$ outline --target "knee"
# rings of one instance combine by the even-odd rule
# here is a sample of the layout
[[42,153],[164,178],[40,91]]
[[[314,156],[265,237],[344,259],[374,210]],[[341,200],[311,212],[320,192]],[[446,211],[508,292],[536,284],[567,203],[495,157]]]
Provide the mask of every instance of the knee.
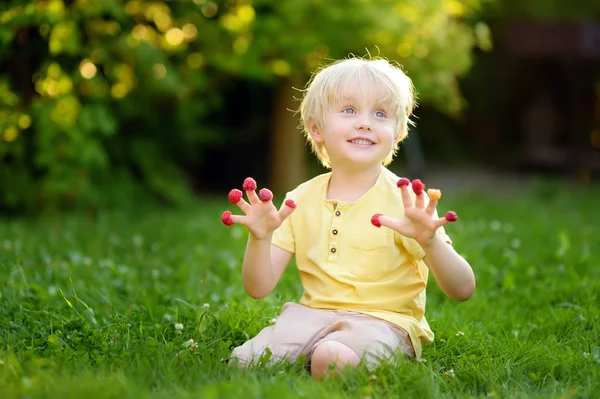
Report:
[[247,364],[247,362],[243,361],[240,359],[236,357],[230,357],[227,361],[227,366],[229,367],[233,367],[237,368],[242,369],[246,368]]
[[236,347],[232,352],[227,362],[228,367],[236,367],[242,369],[248,367],[250,357],[248,352],[243,350],[243,347]]
[[337,341],[326,341],[316,346],[311,357],[311,374],[314,379],[319,380],[331,375],[335,375],[339,370],[349,366],[351,367],[355,367],[359,364],[360,360],[359,356],[349,347]]

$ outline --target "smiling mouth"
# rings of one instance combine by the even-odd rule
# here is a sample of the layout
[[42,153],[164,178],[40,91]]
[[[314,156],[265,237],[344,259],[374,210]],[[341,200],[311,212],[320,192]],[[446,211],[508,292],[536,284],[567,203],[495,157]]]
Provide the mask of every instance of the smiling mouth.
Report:
[[354,139],[348,141],[353,144],[366,145],[371,145],[375,144],[371,141],[366,139]]

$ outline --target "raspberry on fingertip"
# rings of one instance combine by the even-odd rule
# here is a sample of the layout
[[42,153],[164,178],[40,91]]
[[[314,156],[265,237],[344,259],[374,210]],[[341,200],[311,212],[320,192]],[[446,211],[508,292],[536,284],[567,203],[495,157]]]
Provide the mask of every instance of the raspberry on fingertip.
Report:
[[252,191],[256,190],[257,186],[257,184],[255,180],[253,178],[249,177],[245,179],[242,187],[244,191]]
[[234,223],[232,217],[232,213],[229,211],[224,211],[221,217],[221,221],[227,226],[232,226]]
[[455,222],[458,218],[456,213],[453,211],[448,211],[445,216],[446,219],[451,222]]
[[233,189],[229,192],[228,199],[231,204],[237,204],[241,199],[243,195],[242,191],[241,191],[238,189]]
[[289,199],[285,201],[285,205],[293,209],[295,209],[297,205],[296,204],[293,199]]
[[397,182],[397,187],[399,187],[399,188],[404,186],[408,186],[410,183],[409,179],[405,178],[400,178]]
[[266,188],[264,188],[260,190],[259,195],[259,199],[263,202],[267,202],[272,200],[273,196],[272,192],[268,189]]
[[412,188],[416,195],[421,195],[425,187],[425,184],[419,179],[414,179],[412,182]]
[[371,223],[376,227],[380,229],[381,225],[380,217],[384,215],[380,213],[377,213],[373,215],[371,219]]

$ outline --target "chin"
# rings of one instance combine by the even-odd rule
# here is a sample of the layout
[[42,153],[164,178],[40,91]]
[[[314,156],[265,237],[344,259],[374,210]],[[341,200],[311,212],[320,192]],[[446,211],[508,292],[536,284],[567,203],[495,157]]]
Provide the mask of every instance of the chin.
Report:
[[355,168],[359,168],[363,170],[369,169],[383,164],[383,159],[374,159],[376,160],[371,159],[367,160],[363,159],[350,158],[341,163],[338,164],[346,164],[351,166]]

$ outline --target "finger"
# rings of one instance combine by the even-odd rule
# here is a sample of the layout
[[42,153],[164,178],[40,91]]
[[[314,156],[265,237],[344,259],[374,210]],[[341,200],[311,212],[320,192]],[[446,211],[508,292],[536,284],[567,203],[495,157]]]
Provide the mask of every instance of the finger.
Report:
[[280,218],[281,221],[285,220],[295,209],[296,207],[296,203],[291,199],[287,199],[278,211]]
[[435,213],[437,207],[438,201],[436,200],[430,200],[425,210],[425,213],[430,216],[433,216]]
[[250,207],[248,203],[243,199],[243,192],[237,189],[233,189],[229,192],[228,197],[228,199],[231,204],[238,205],[239,208],[245,213],[247,213]]
[[246,226],[247,226],[247,217],[242,215],[236,215],[232,214],[231,216],[233,224],[240,224]]
[[251,207],[249,203],[247,202],[242,198],[242,199],[235,204],[240,208],[240,210],[246,214],[249,212]]
[[257,187],[256,181],[253,178],[249,177],[245,179],[242,187],[245,192],[250,203],[251,204],[255,204],[259,202],[259,199],[255,191]]
[[396,219],[393,219],[383,215],[383,214],[378,213],[373,215],[371,219],[371,222],[375,227],[379,227],[378,228],[382,226],[390,228],[395,229],[395,227],[398,222]]
[[449,221],[449,220],[444,217],[434,220],[434,226],[436,229],[440,227],[444,226],[452,222]]
[[411,199],[410,193],[408,189],[408,185],[410,184],[409,180],[405,178],[400,178],[397,183],[397,186],[400,188],[402,197],[402,201],[405,209],[413,206],[412,197]]
[[433,189],[429,189],[427,192],[429,199],[429,200],[428,204],[425,210],[426,214],[430,216],[433,216],[436,210],[438,203],[439,198],[441,198],[441,191],[439,190]]
[[258,196],[255,191],[246,191],[246,193],[249,203],[252,205],[259,203],[260,203]]
[[456,222],[458,218],[455,212],[451,211],[448,211],[445,216],[436,220],[433,224],[438,228],[445,225]]
[[416,197],[415,206],[416,208],[423,209],[425,204],[425,196],[423,192],[425,185],[420,179],[414,179],[412,183],[412,187],[414,192],[415,192]]
[[420,194],[416,194],[415,207],[415,208],[422,209],[425,207],[425,195],[422,191]]
[[222,223],[226,225],[227,226],[231,226],[236,223],[244,225],[246,225],[246,218],[245,216],[237,215],[232,214],[230,211],[226,211],[222,213],[221,218]]

